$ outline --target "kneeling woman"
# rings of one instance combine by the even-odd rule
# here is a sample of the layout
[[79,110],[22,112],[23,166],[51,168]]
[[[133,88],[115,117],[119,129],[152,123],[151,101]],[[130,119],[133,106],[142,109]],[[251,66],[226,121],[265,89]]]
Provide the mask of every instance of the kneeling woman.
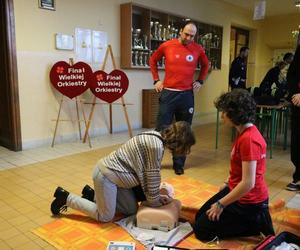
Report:
[[173,201],[168,196],[160,195],[159,191],[161,180],[161,163],[165,147],[176,155],[185,155],[189,153],[191,146],[195,144],[195,138],[190,126],[187,122],[181,121],[171,125],[161,132],[153,131],[142,133],[132,138],[111,154],[99,160],[93,172],[94,190],[87,186],[84,188],[82,193],[84,198],[68,192],[59,186],[54,193],[55,198],[51,205],[51,211],[54,215],[58,215],[62,210],[68,207],[81,211],[97,221],[106,222],[111,221],[114,217],[116,212],[120,212],[126,215],[131,215],[137,213],[137,200],[133,190],[136,187],[141,187],[146,199],[144,206],[158,207]]
[[199,240],[213,240],[216,236],[220,238],[246,236],[257,235],[261,233],[265,235],[274,235],[274,232],[268,206],[268,191],[264,176],[266,169],[266,144],[264,139],[256,127],[253,123],[255,119],[256,105],[253,99],[246,90],[236,89],[231,92],[221,95],[215,103],[216,108],[222,112],[222,118],[225,124],[236,128],[238,135],[231,150],[231,165],[229,173],[229,177],[218,193],[208,200],[199,210],[195,218],[194,233]]

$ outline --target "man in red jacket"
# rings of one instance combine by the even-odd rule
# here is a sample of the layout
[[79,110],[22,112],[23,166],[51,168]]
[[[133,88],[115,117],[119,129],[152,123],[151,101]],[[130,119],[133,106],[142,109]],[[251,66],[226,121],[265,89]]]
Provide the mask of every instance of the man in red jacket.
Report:
[[[161,44],[151,57],[149,61],[156,91],[161,93],[159,101],[159,113],[158,113],[156,129],[159,131],[172,123],[174,116],[175,116],[176,121],[185,121],[191,124],[194,112],[194,94],[193,90],[199,91],[208,72],[209,66],[208,59],[203,48],[198,44],[194,42],[194,38],[197,31],[196,25],[192,22],[186,22],[180,30],[180,35],[178,39],[172,39]],[[173,167],[177,175],[185,174],[183,169],[186,157],[173,155]],[[165,77],[163,81],[159,78],[157,63],[163,56],[165,59]],[[198,64],[200,62],[201,69],[197,80],[194,80],[194,74]]]

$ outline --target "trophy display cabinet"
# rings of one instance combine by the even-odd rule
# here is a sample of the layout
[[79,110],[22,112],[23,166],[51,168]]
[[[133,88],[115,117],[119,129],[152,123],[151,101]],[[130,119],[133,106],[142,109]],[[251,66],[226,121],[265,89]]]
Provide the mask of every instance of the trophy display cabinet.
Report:
[[[132,3],[121,4],[121,20],[121,68],[126,69],[149,69],[149,59],[153,52],[158,48],[160,44],[168,40],[179,37],[180,28],[183,23],[190,19],[190,18],[174,14],[163,12],[159,10]],[[210,61],[212,70],[216,70],[221,69],[222,43],[223,29],[224,27],[205,23],[195,20],[191,20],[197,25],[197,33],[195,37],[195,41],[203,46]],[[164,59],[163,57],[158,66],[162,69],[164,68]]]

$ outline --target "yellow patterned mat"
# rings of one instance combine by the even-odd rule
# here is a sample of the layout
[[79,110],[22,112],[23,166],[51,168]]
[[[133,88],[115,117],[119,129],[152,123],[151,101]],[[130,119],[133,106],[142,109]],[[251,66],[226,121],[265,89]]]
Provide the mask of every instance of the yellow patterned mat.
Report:
[[[144,249],[142,245],[131,237],[125,230],[113,223],[98,223],[86,216],[69,209],[69,213],[52,222],[33,230],[34,233],[52,245],[59,249],[94,250],[105,250],[108,242],[112,240],[119,241],[135,241],[137,250]],[[218,187],[184,176],[179,176],[165,180],[165,181],[173,185],[175,189],[177,199],[181,200],[183,207],[181,217],[188,220],[193,220],[196,212],[204,202],[218,191]],[[280,200],[270,206],[276,234],[286,230],[300,236],[300,211],[298,210],[285,208],[284,202]],[[251,249],[258,244],[261,239],[257,237],[250,237],[231,240],[222,240],[219,245],[210,244],[210,245],[205,244],[195,238],[194,235],[191,235],[178,244],[178,247],[193,248],[213,248],[244,249]]]

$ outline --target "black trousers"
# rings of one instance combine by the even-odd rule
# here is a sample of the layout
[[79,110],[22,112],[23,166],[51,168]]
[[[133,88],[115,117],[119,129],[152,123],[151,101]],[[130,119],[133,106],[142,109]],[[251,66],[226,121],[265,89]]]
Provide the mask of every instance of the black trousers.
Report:
[[261,232],[265,235],[275,235],[268,207],[268,200],[258,204],[243,204],[235,202],[225,208],[220,216],[219,221],[210,221],[205,213],[211,206],[214,203],[229,193],[229,188],[227,187],[208,200],[199,210],[196,215],[194,227],[194,233],[199,240],[208,241],[213,240],[217,236],[220,238],[237,237],[257,235]]
[[293,175],[293,181],[295,182],[300,181],[300,114],[294,114],[292,109],[291,124],[291,160],[295,167],[295,171]]
[[[162,90],[159,100],[159,111],[158,115],[157,120],[156,130],[160,131],[171,124],[175,118],[176,121],[185,121],[191,124],[192,122],[194,111],[194,97],[193,90],[181,91],[172,91],[165,89]],[[186,157],[184,156],[177,156],[173,155],[173,169],[183,168],[185,163]]]

